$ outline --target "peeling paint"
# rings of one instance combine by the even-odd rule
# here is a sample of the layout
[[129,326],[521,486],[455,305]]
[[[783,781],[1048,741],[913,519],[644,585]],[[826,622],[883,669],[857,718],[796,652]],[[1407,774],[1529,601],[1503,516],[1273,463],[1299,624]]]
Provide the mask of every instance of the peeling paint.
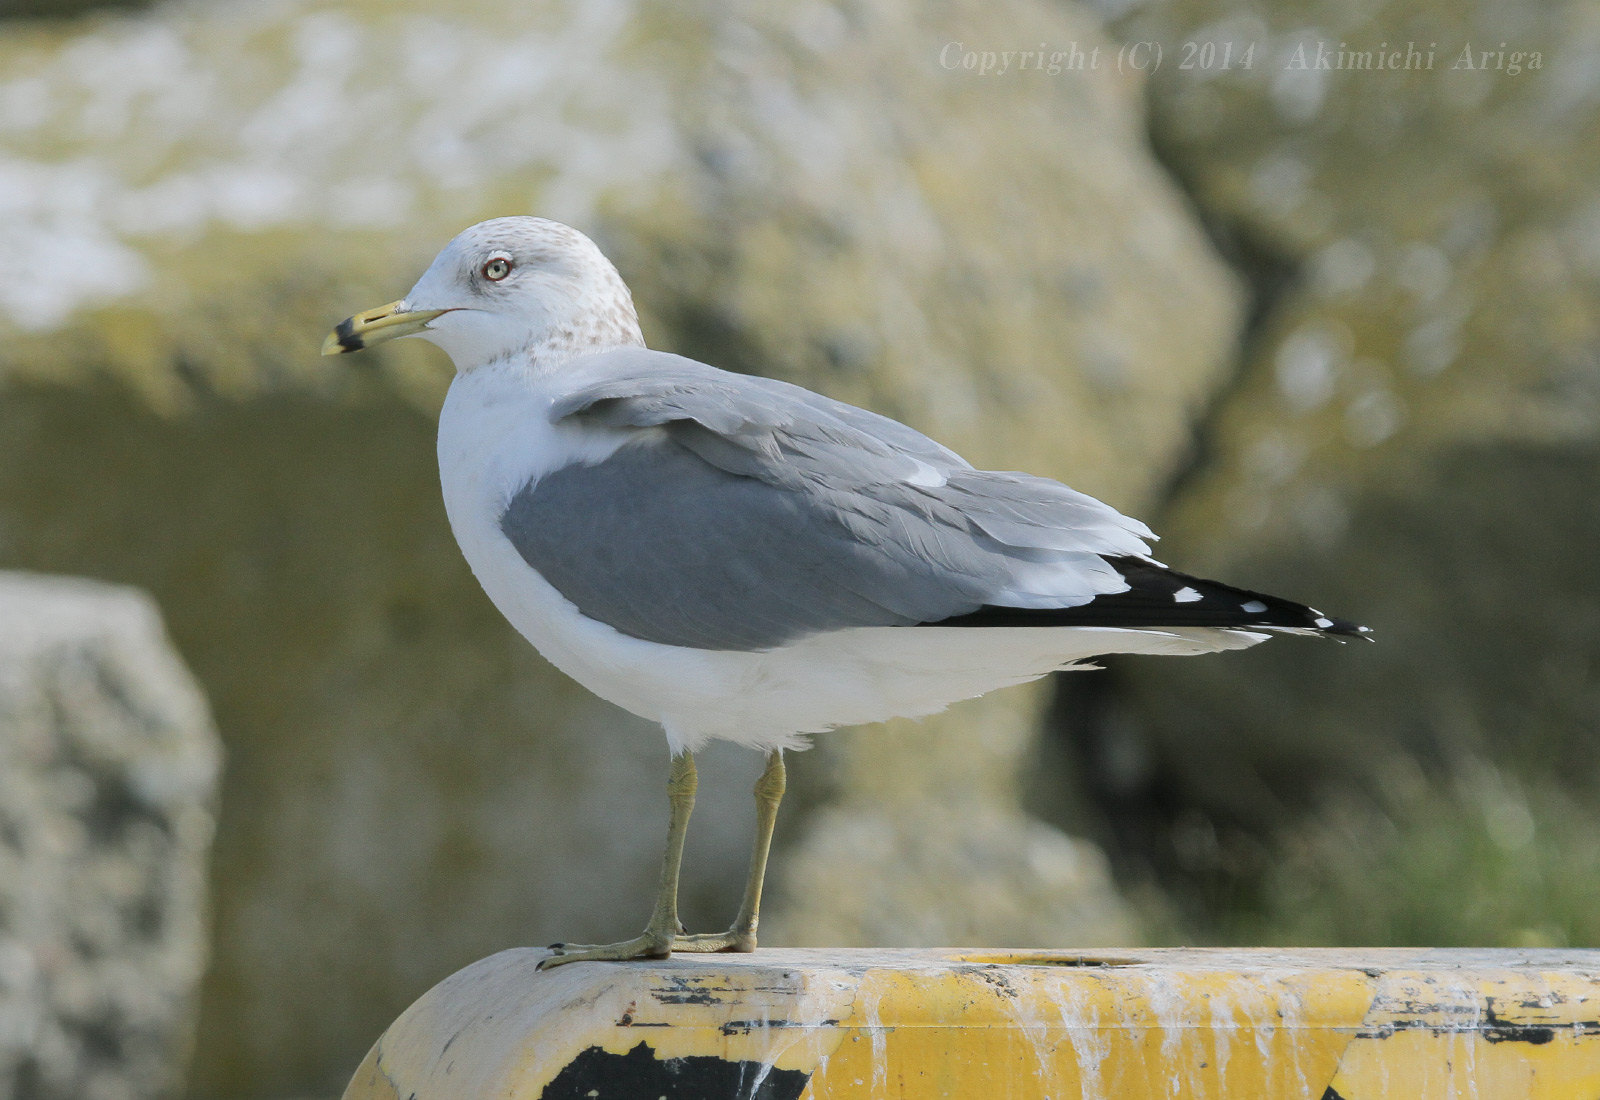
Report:
[[[1141,951],[1118,967],[984,963],[937,951],[779,951],[739,957],[697,957],[536,973],[539,952],[506,952],[450,980],[414,1006],[379,1043],[385,1080],[358,1075],[345,1100],[392,1100],[391,1087],[419,1095],[492,1095],[505,1100],[696,1097],[712,1100],[954,1100],[1232,1100],[1267,1096],[1292,1100],[1593,1100],[1600,1092],[1600,1026],[1589,1003],[1600,998],[1600,951],[1553,957],[1514,952],[1374,951],[1217,951]],[[644,1041],[634,1027],[658,1026]],[[445,1091],[433,1087],[456,1066]]]

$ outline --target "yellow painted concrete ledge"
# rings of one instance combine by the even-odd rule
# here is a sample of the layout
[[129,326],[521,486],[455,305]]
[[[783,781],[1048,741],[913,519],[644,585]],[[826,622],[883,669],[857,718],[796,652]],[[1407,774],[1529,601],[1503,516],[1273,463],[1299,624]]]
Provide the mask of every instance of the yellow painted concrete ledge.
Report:
[[685,956],[659,962],[575,964],[538,973],[542,949],[498,953],[451,976],[414,1003],[379,1039],[344,1094],[346,1100],[819,1100],[854,1098],[1010,1100],[1289,1100],[1597,1100],[1600,1096],[1600,950],[1134,950],[1126,952],[905,950],[764,950],[748,956]]

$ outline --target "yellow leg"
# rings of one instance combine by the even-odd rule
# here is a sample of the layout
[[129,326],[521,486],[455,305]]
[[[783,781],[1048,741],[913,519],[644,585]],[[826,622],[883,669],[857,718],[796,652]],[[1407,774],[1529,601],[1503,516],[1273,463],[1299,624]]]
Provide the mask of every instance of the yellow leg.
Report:
[[555,953],[539,962],[539,970],[577,961],[615,961],[643,958],[666,958],[670,953],[680,926],[677,914],[677,894],[684,844],[697,788],[697,775],[692,753],[683,752],[672,759],[668,788],[670,814],[667,840],[658,891],[650,920],[643,934],[631,940],[596,946],[556,944],[551,948]]
[[786,787],[786,772],[781,750],[769,754],[766,767],[755,786],[757,829],[745,891],[733,925],[724,933],[675,937],[672,950],[690,952],[750,952],[756,948],[760,904],[769,851],[779,806]]

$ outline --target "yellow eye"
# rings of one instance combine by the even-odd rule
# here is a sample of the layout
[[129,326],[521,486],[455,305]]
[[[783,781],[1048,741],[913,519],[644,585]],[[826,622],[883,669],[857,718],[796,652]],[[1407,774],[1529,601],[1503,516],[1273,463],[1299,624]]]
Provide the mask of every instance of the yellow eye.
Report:
[[486,262],[481,270],[484,278],[490,281],[501,281],[509,275],[512,269],[512,265],[509,259],[502,257],[496,257]]

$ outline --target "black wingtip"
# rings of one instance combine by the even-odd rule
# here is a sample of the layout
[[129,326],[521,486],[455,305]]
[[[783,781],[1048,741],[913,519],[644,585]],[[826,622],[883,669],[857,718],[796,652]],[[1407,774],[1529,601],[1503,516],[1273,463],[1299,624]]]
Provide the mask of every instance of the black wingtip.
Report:
[[1067,608],[1026,608],[986,606],[967,614],[924,625],[988,627],[1116,627],[1132,629],[1204,628],[1312,634],[1342,641],[1349,638],[1372,639],[1370,628],[1329,616],[1317,609],[1287,599],[1190,576],[1143,558],[1109,557],[1104,559],[1116,569],[1129,585],[1127,591],[1100,596],[1086,604]]
[[1337,638],[1362,638],[1369,641],[1373,641],[1371,628],[1348,621],[1327,616],[1315,608],[1303,608],[1311,618],[1309,628],[1317,631],[1321,634]]

